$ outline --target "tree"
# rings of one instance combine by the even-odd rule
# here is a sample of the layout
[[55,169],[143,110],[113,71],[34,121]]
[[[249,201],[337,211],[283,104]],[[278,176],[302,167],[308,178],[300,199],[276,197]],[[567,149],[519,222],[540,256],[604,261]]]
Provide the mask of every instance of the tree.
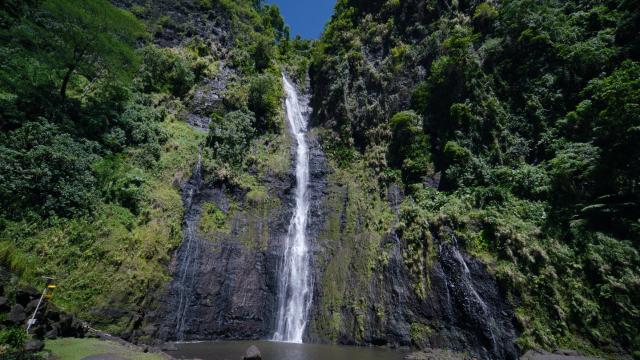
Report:
[[174,49],[159,48],[154,46],[147,46],[141,50],[143,62],[140,72],[143,87],[146,92],[155,92],[168,91],[177,97],[181,97],[187,94],[195,82],[195,76],[192,70],[192,65],[187,57],[182,53]]
[[94,144],[86,141],[77,141],[67,134],[60,134],[57,126],[46,123],[27,123],[18,130],[0,135],[0,207],[6,217],[13,218],[22,215],[25,211],[44,216],[54,215],[69,216],[83,213],[92,208],[97,196],[95,178],[92,172],[92,164],[98,158],[94,153]]
[[271,74],[266,73],[254,77],[251,82],[249,90],[248,101],[248,108],[256,115],[256,128],[260,133],[273,132],[277,132],[279,129],[278,114],[280,113],[282,93],[282,87],[278,78]]
[[258,36],[257,40],[252,53],[255,66],[255,69],[261,72],[265,70],[271,66],[273,59],[275,55],[275,50],[274,45],[271,39],[267,37],[263,36]]
[[34,23],[33,36],[29,39],[36,46],[46,49],[47,59],[60,75],[59,93],[60,99],[65,102],[69,85],[74,75],[78,74],[90,80],[109,75],[117,77],[130,74],[135,70],[136,58],[133,48],[136,40],[142,36],[144,27],[131,13],[114,7],[105,0],[48,0],[43,5]]
[[232,166],[240,166],[243,162],[245,155],[248,150],[255,133],[254,126],[255,120],[255,116],[251,113],[240,111],[235,111],[227,114],[223,117],[216,114],[212,120],[207,141],[207,145],[213,149],[215,157]]
[[640,112],[640,63],[627,61],[609,76],[591,81],[582,93],[585,100],[580,103],[575,110],[569,113],[561,126],[567,137],[575,141],[587,142],[597,149],[600,158],[586,159],[594,169],[590,174],[580,170],[579,178],[588,176],[587,180],[592,184],[589,193],[580,193],[585,201],[582,213],[609,228],[615,228],[609,224],[621,222],[628,223],[622,228],[632,228],[640,215],[640,191],[638,182],[640,178]]
[[41,2],[41,0],[4,0],[0,5],[0,28],[8,28],[15,23],[19,19],[27,14]]
[[392,138],[389,146],[388,157],[390,166],[397,168],[402,170],[403,179],[406,184],[413,184],[421,181],[423,177],[429,173],[433,168],[430,157],[429,146],[429,139],[422,129],[422,118],[413,111],[404,111],[394,115],[391,121]]

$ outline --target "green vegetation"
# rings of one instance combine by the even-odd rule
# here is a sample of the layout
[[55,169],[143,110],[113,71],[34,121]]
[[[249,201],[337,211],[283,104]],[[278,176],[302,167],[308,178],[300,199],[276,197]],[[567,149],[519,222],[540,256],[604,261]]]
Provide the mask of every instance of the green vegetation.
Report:
[[160,48],[149,43],[145,25],[128,12],[114,7],[107,0],[91,1],[47,0],[3,3],[0,12],[0,51],[7,60],[0,70],[0,170],[0,261],[25,282],[37,283],[42,275],[57,277],[59,288],[55,300],[57,305],[106,330],[116,333],[131,331],[152,290],[160,287],[169,280],[167,267],[171,254],[181,241],[183,210],[179,187],[190,175],[200,147],[207,137],[183,123],[184,103],[192,87],[205,76],[216,75],[216,61],[194,41],[181,48]]
[[[390,231],[393,219],[393,215],[380,196],[376,184],[369,179],[376,177],[372,169],[368,168],[364,159],[360,159],[351,163],[350,168],[339,168],[335,162],[331,161],[329,166],[336,171],[328,177],[329,188],[325,201],[328,218],[317,240],[319,244],[328,250],[324,257],[318,260],[321,268],[326,269],[321,279],[322,296],[319,300],[319,314],[312,324],[312,331],[335,342],[342,334],[354,336],[356,341],[360,341],[364,338],[366,310],[371,307],[383,309],[383,299],[379,299],[381,304],[368,304],[364,294],[368,293],[372,282],[382,283],[382,279],[374,278],[374,271],[385,258],[380,253],[384,237]],[[342,317],[344,313],[354,314],[357,328],[353,329],[354,324]],[[379,320],[384,322],[384,313],[378,311]],[[379,328],[370,331],[383,330]]]
[[144,353],[140,350],[135,350],[124,346],[114,342],[97,339],[58,339],[56,340],[50,340],[46,342],[45,351],[60,359],[67,360],[80,360],[89,356],[103,355],[108,354],[132,360],[160,360],[164,359],[163,355],[151,353]]
[[501,282],[517,310],[520,348],[569,346],[589,351],[640,352],[639,320],[640,213],[638,131],[640,124],[640,69],[637,34],[637,2],[512,0],[500,2],[366,1],[340,0],[326,31],[313,50],[311,66],[315,117],[328,130],[323,144],[335,165],[349,170],[356,159],[364,159],[372,176],[359,184],[386,194],[388,186],[399,183],[407,194],[399,215],[398,231],[401,236],[405,262],[411,272],[418,296],[428,295],[433,242],[449,241],[451,230],[467,251],[485,261]]
[[11,327],[0,330],[0,355],[3,359],[7,358],[10,359],[14,358],[19,359],[22,352],[23,347],[27,340],[27,336],[23,328],[16,327]]
[[[330,252],[317,263],[324,269],[318,319],[311,325],[315,333],[335,341],[347,333],[362,341],[373,316],[379,325],[387,321],[383,303],[367,304],[369,290],[384,281],[376,271],[388,264],[391,249],[382,242],[395,230],[417,296],[429,297],[429,273],[437,255],[436,245],[455,236],[460,246],[486,263],[516,309],[521,349],[567,347],[591,351],[640,353],[640,191],[640,50],[637,1],[555,0],[456,1],[340,0],[320,42],[292,39],[277,7],[260,1],[204,0],[192,3],[200,11],[217,15],[226,28],[223,43],[213,43],[190,25],[161,12],[152,4],[132,7],[130,12],[112,6],[107,0],[8,0],[0,5],[0,261],[24,282],[37,282],[43,274],[59,278],[55,303],[106,330],[130,335],[153,293],[168,281],[168,263],[182,236],[183,207],[180,190],[200,152],[206,181],[222,185],[234,195],[231,208],[224,211],[213,203],[204,204],[197,231],[216,241],[236,232],[246,250],[266,249],[269,237],[268,218],[282,203],[265,183],[290,176],[290,143],[284,130],[281,70],[305,88],[311,75],[315,120],[323,127],[317,133],[328,156],[327,222],[318,240]],[[198,132],[184,123],[186,110],[203,80],[217,77],[223,64],[233,68],[220,103],[211,114],[209,133]],[[58,356],[89,354],[99,344],[92,340],[69,343],[59,340],[48,345]],[[413,343],[420,347],[438,329],[416,322],[409,329]],[[0,342],[15,348],[23,340],[11,329],[0,332]],[[392,186],[403,190],[404,200],[394,214],[389,205]],[[154,46],[150,39],[160,39],[170,47]]]
[[216,116],[212,119],[207,144],[212,148],[214,157],[225,163],[235,166],[241,165],[251,144],[251,141],[254,137],[255,127],[255,118],[252,112],[235,111],[226,114],[224,117]]
[[214,237],[220,233],[229,233],[230,229],[228,220],[231,215],[224,212],[213,203],[205,203],[202,207],[202,213],[199,224],[199,229],[200,233],[210,238]]

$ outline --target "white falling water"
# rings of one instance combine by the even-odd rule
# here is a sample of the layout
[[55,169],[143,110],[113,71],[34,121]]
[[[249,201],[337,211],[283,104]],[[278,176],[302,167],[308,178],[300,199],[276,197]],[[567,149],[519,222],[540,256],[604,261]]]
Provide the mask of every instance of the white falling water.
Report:
[[296,343],[302,343],[302,338],[307,322],[307,316],[311,301],[311,282],[309,278],[309,254],[306,236],[306,231],[309,206],[307,194],[309,182],[309,150],[306,138],[307,122],[302,110],[306,108],[300,106],[296,89],[283,74],[283,80],[286,93],[286,114],[292,134],[296,141],[296,151],[295,168],[297,185],[295,192],[295,209],[289,227],[285,243],[285,250],[283,264],[280,271],[279,288],[279,301],[276,331],[272,340]]
[[194,279],[188,276],[192,270],[194,259],[197,259],[199,250],[197,244],[196,231],[197,219],[192,216],[193,208],[192,208],[194,197],[202,184],[203,179],[202,174],[202,148],[199,148],[198,159],[194,169],[192,177],[186,186],[187,195],[184,201],[185,208],[187,212],[185,219],[184,238],[184,250],[179,262],[181,265],[178,270],[177,295],[178,300],[176,313],[176,326],[175,331],[177,340],[184,340],[184,335],[183,330],[188,308],[188,295]]

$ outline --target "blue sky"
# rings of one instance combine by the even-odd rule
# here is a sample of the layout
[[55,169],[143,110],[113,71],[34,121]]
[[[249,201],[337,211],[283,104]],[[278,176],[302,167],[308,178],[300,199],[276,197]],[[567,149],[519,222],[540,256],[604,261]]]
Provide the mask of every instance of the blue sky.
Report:
[[304,38],[309,39],[317,39],[321,34],[324,26],[331,16],[333,12],[334,0],[269,0],[266,2],[278,5],[284,18],[286,23],[291,27],[291,34],[292,38],[299,34]]

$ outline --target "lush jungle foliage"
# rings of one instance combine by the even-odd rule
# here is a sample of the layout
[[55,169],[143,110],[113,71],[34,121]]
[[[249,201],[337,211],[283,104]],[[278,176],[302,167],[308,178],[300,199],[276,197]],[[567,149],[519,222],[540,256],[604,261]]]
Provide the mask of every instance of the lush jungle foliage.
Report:
[[[170,255],[180,242],[183,210],[179,186],[188,178],[200,151],[204,154],[206,174],[244,189],[249,199],[259,204],[267,195],[256,172],[286,176],[291,162],[283,132],[281,68],[304,86],[310,65],[316,123],[322,126],[323,146],[336,168],[331,181],[346,183],[353,199],[348,218],[373,217],[365,234],[348,227],[344,231],[355,246],[366,246],[366,256],[354,260],[356,271],[371,274],[378,236],[393,226],[401,236],[405,258],[420,296],[425,296],[433,239],[448,241],[452,230],[468,252],[485,260],[500,281],[516,310],[522,348],[563,346],[640,354],[640,149],[640,3],[636,0],[508,0],[483,2],[471,0],[339,0],[334,15],[318,44],[291,37],[277,8],[256,0],[114,1],[131,11],[116,8],[106,0],[7,0],[0,7],[0,263],[31,283],[44,274],[59,278],[58,305],[105,329],[126,335],[139,325],[150,293],[167,282]],[[221,106],[211,114],[210,132],[198,132],[184,123],[188,104],[198,86],[228,70]],[[185,9],[214,17],[224,34],[216,40],[176,16]],[[388,188],[399,184],[405,195],[397,223],[385,203]],[[200,230],[211,233],[227,226],[217,208],[209,208]],[[346,273],[346,252],[326,271],[337,280]],[[333,281],[336,304],[348,292]],[[12,342],[9,330],[0,335]]]
[[[148,295],[168,281],[168,265],[172,252],[180,244],[183,212],[180,185],[190,176],[201,144],[210,161],[222,168],[245,165],[245,153],[256,137],[280,132],[282,87],[276,62],[280,59],[301,59],[310,50],[307,42],[291,39],[277,8],[258,1],[190,1],[200,12],[220,17],[227,44],[185,27],[158,9],[170,5],[173,16],[179,16],[184,3],[168,2],[129,4],[130,13],[104,0],[32,0],[3,2],[0,6],[0,247],[0,265],[20,275],[20,281],[37,282],[45,275],[58,278],[59,289],[56,304],[107,330],[125,335],[134,329],[148,302]],[[185,124],[188,102],[198,84],[217,76],[224,61],[231,72],[223,107],[213,118],[210,136]]]
[[[360,157],[374,170],[377,185],[383,197],[389,184],[402,184],[406,194],[398,225],[409,259],[429,255],[431,234],[446,242],[452,229],[468,251],[486,260],[503,284],[517,312],[521,348],[568,346],[640,353],[640,162],[640,84],[639,1],[535,0],[474,1],[406,0],[339,0],[334,15],[313,53],[311,68],[316,122],[331,130],[324,137],[324,146],[337,163],[347,166]],[[416,283],[425,276],[415,268]]]

